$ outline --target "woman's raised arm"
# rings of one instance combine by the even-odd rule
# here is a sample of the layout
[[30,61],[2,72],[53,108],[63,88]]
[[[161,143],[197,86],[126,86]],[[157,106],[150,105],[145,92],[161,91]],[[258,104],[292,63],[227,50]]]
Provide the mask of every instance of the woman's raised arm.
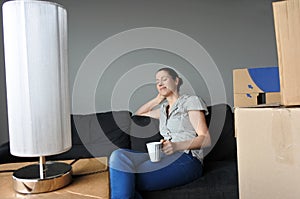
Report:
[[159,94],[157,96],[149,101],[143,105],[137,110],[135,114],[138,115],[147,116],[155,118],[159,119],[158,118],[160,117],[160,113],[159,109],[152,109],[161,103],[165,98]]

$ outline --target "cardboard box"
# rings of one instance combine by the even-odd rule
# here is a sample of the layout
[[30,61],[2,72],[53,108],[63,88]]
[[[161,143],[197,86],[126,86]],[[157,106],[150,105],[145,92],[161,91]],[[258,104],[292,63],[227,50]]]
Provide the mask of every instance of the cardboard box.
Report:
[[239,189],[240,199],[280,199],[284,198],[289,199],[298,199],[300,196],[300,191],[299,187],[300,181],[300,124],[299,120],[300,116],[300,108],[235,108],[235,130],[237,141]]
[[251,107],[259,105],[273,105],[278,106],[280,102],[280,92],[273,92],[269,93],[250,93],[238,94],[234,94],[234,106],[237,107]]
[[272,2],[273,8],[274,19],[276,38],[278,59],[278,63],[280,74],[281,103],[282,105],[289,106],[296,105],[300,105],[300,80],[299,76],[300,72],[300,54],[299,56],[300,48],[300,0],[290,0],[286,1]]
[[258,68],[251,68],[237,69],[233,70],[233,81],[234,103],[234,107],[244,107],[255,106],[261,104],[276,104],[274,103],[280,104],[280,91],[279,74],[278,67],[262,67]]

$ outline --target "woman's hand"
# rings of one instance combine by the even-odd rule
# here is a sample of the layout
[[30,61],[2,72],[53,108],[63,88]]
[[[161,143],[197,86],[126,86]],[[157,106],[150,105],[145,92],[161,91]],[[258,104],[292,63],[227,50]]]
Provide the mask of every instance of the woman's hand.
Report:
[[164,96],[159,93],[158,94],[156,97],[157,100],[159,104],[163,101],[165,100],[165,96]]
[[176,143],[166,140],[161,140],[162,144],[162,150],[166,155],[170,155],[176,152],[177,151],[176,147]]

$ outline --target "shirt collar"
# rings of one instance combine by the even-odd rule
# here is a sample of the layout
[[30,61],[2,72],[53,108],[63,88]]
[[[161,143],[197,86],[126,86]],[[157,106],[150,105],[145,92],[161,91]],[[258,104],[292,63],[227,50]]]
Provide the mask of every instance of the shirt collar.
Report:
[[[178,107],[178,106],[182,100],[181,99],[186,95],[181,95],[181,97],[180,95],[174,104],[171,108],[170,113],[169,111],[169,115],[171,115],[173,111],[177,109]],[[169,104],[168,105],[168,101],[166,101],[162,104],[163,108],[163,112],[166,116],[166,108]]]

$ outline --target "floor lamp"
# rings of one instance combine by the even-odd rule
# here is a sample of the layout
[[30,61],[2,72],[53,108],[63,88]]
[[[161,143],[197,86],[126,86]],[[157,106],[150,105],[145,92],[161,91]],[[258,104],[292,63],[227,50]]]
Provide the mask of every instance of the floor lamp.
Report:
[[57,162],[46,162],[45,156],[55,155],[71,149],[70,115],[70,109],[68,81],[67,28],[67,12],[62,6],[51,2],[31,0],[15,0],[5,2],[2,7],[3,17],[4,48],[7,94],[7,104],[10,146],[11,154],[20,157],[39,157],[39,164],[35,164],[24,167],[14,172],[13,175],[14,187],[17,192],[24,193],[38,193],[52,191],[60,188],[70,183],[72,179],[72,167],[68,164]]

